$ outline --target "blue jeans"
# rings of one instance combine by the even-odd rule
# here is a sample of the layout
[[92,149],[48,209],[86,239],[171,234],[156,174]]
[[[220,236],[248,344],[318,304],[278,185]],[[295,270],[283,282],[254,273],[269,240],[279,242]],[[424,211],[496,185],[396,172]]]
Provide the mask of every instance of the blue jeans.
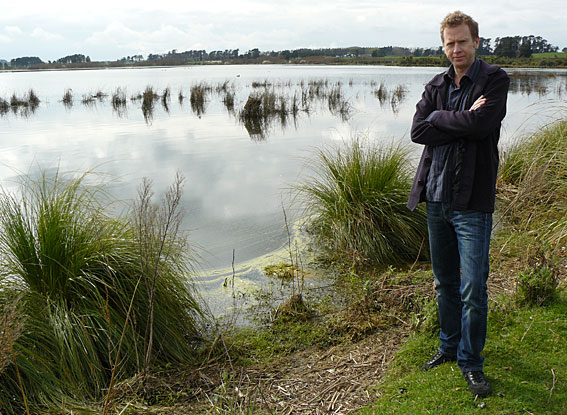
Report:
[[478,211],[453,211],[447,203],[427,202],[427,213],[431,258],[439,309],[440,327],[440,352],[457,358],[458,365],[463,372],[483,370],[483,357],[481,353],[485,344],[487,328],[487,313],[488,309],[487,282],[489,271],[489,249],[492,224],[492,214]]

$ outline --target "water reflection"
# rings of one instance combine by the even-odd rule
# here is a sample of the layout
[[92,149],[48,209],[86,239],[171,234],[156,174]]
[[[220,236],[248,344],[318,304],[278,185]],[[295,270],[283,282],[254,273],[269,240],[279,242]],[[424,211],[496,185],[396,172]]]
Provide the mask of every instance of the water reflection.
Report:
[[124,118],[127,114],[127,100],[125,91],[122,88],[118,87],[112,94],[111,102],[113,111],[119,118]]
[[66,109],[70,109],[73,105],[73,100],[72,89],[68,88],[67,88],[64,93],[63,97],[61,101]]
[[[266,81],[253,81],[246,87],[251,89],[245,100],[239,100],[240,95],[234,83],[228,80],[220,81],[215,85],[205,81],[192,84],[188,98],[180,88],[177,98],[181,108],[189,97],[191,111],[200,119],[206,114],[208,104],[214,101],[221,102],[228,114],[234,116],[248,133],[249,137],[256,141],[266,139],[276,125],[283,131],[292,120],[295,127],[300,113],[309,114],[326,107],[330,114],[347,123],[357,109],[352,102],[359,95],[346,90],[342,81],[331,81],[327,79],[315,79],[294,81],[290,80]],[[165,114],[169,114],[171,109],[171,89],[167,86],[160,95],[153,86],[147,86],[143,92],[136,93],[130,97],[130,102],[139,104],[145,121],[148,125],[152,123],[156,109],[156,102],[160,101]],[[386,89],[383,81],[376,90],[376,81],[366,82],[359,84],[350,79],[347,86],[353,90],[361,85],[365,88],[372,87],[382,107],[389,101],[392,113],[397,114],[406,97],[406,88],[400,84],[391,92]],[[118,87],[112,92],[110,101],[113,113],[120,119],[128,116],[128,102],[124,88]],[[82,95],[81,103],[86,107],[94,107],[99,103],[104,103],[108,95],[101,90]],[[25,112],[26,117],[35,111],[37,105],[24,107],[20,105],[14,106],[4,100],[0,100],[0,115],[4,115],[12,108],[28,108]],[[67,88],[61,101],[67,110],[73,108],[73,94],[71,88]]]
[[35,113],[40,104],[40,100],[32,88],[25,95],[20,97],[15,93],[12,94],[9,103],[7,100],[0,98],[0,116],[3,116],[11,111],[16,116],[26,118]]
[[[305,160],[313,150],[334,141],[347,140],[361,132],[373,140],[410,142],[409,131],[414,110],[424,85],[441,69],[435,68],[338,67],[275,66],[229,66],[145,69],[0,74],[0,97],[4,98],[0,145],[3,163],[0,167],[0,183],[9,187],[14,170],[26,172],[32,165],[57,166],[63,171],[97,170],[113,178],[108,191],[122,201],[136,198],[135,188],[143,176],[155,180],[157,192],[166,189],[174,172],[180,169],[188,179],[185,205],[187,212],[185,229],[191,229],[190,240],[201,248],[204,279],[226,266],[230,276],[232,255],[236,249],[237,286],[258,284],[265,278],[250,269],[237,273],[240,265],[278,250],[286,240],[281,201],[283,196],[287,210],[289,197],[285,191],[305,169]],[[503,143],[515,136],[518,125],[535,125],[541,117],[530,113],[549,107],[549,99],[539,101],[536,92],[529,96],[518,91],[510,93],[508,111],[503,130]],[[31,84],[42,101],[30,120],[13,117],[9,99],[13,92],[24,97]],[[266,94],[275,111],[248,118],[240,116],[250,97],[261,97]],[[200,106],[190,107],[190,87],[203,84],[204,98]],[[561,86],[565,90],[565,76],[549,78],[547,99]],[[211,278],[208,283],[215,295],[223,295],[223,279]],[[62,104],[62,94],[71,89],[74,104],[67,111]],[[151,85],[150,103],[143,106],[144,92]],[[90,104],[81,105],[82,93]],[[106,98],[97,91],[109,93]]]
[[540,71],[542,72],[526,71],[509,71],[510,81],[510,92],[525,95],[537,94],[540,98],[552,93],[556,94],[559,98],[565,92],[567,92],[567,73],[550,72]]

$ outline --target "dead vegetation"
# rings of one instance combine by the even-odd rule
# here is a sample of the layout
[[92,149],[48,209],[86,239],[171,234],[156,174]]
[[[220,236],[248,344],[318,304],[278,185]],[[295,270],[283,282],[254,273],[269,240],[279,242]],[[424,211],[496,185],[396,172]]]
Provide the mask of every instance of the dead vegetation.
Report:
[[191,414],[214,413],[236,414],[249,413],[295,414],[346,414],[361,408],[376,399],[378,395],[374,387],[380,380],[393,357],[394,352],[408,333],[399,327],[384,333],[377,333],[355,344],[338,345],[326,350],[308,350],[288,357],[266,367],[261,365],[244,367],[216,364],[171,375],[155,377],[146,382],[146,404],[133,404],[129,398],[140,389],[140,379],[135,378],[120,385],[120,402],[129,402],[130,408],[140,413],[171,414]]

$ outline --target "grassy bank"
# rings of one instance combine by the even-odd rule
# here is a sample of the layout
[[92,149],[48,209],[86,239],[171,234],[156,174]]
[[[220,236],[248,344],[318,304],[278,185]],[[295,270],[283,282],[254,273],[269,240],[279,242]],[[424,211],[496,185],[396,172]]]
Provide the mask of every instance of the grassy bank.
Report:
[[[378,148],[359,140],[323,150],[311,160],[312,176],[298,185],[298,198],[306,209],[311,243],[307,246],[319,260],[308,270],[290,240],[290,263],[266,268],[267,278],[274,278],[270,289],[254,293],[256,304],[249,312],[256,325],[243,329],[230,321],[215,321],[206,338],[201,337],[202,316],[193,292],[184,282],[188,275],[185,240],[177,232],[177,209],[182,181],[178,178],[160,208],[153,205],[149,183],[145,182],[128,218],[110,218],[82,180],[27,182],[19,195],[2,194],[0,208],[2,268],[0,362],[0,397],[3,413],[31,413],[196,414],[209,413],[240,414],[385,413],[399,414],[430,413],[562,413],[567,411],[567,356],[563,349],[567,336],[566,250],[567,240],[567,121],[561,121],[505,150],[498,185],[498,201],[491,259],[489,332],[486,350],[486,373],[494,388],[494,395],[480,400],[471,395],[456,365],[447,364],[425,374],[418,369],[436,349],[438,329],[431,270],[423,252],[427,252],[422,211],[409,218],[405,205],[411,175],[405,150],[398,148]],[[309,288],[310,273],[319,275],[326,284]],[[233,292],[236,305],[239,293]]]
[[494,393],[483,399],[475,399],[470,393],[456,364],[447,364],[429,372],[422,372],[418,369],[438,348],[437,332],[415,332],[399,351],[386,379],[376,387],[380,400],[357,413],[364,414],[412,414],[416,413],[553,414],[567,413],[567,358],[564,347],[567,337],[567,256],[566,247],[567,225],[565,211],[567,204],[567,158],[565,152],[567,141],[567,121],[559,121],[531,137],[519,141],[506,151],[498,181],[499,197],[496,215],[498,222],[491,254],[492,271],[489,285],[491,294],[487,344],[484,354],[486,358],[485,372],[492,384]]
[[[418,369],[435,351],[438,346],[438,338],[423,334],[412,336],[399,351],[386,379],[377,387],[380,398],[376,403],[358,412],[359,415],[374,414],[477,414],[567,414],[567,358],[564,347],[567,336],[567,297],[563,295],[549,307],[527,307],[519,308],[509,305],[498,307],[496,303],[492,303],[493,310],[489,315],[487,345],[484,352],[486,360],[485,371],[493,387],[493,393],[490,397],[475,399],[470,393],[457,365],[445,364],[430,372],[423,372]],[[507,301],[501,297],[498,301]]]

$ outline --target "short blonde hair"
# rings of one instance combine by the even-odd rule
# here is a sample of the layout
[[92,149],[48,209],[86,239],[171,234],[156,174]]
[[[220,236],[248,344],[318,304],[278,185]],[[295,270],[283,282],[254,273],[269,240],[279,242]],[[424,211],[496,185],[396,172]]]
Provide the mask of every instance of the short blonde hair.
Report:
[[440,27],[441,40],[444,41],[444,29],[448,27],[455,27],[465,23],[468,26],[473,39],[474,40],[479,38],[479,32],[478,23],[468,15],[465,14],[460,11],[456,11],[448,14],[443,20]]

